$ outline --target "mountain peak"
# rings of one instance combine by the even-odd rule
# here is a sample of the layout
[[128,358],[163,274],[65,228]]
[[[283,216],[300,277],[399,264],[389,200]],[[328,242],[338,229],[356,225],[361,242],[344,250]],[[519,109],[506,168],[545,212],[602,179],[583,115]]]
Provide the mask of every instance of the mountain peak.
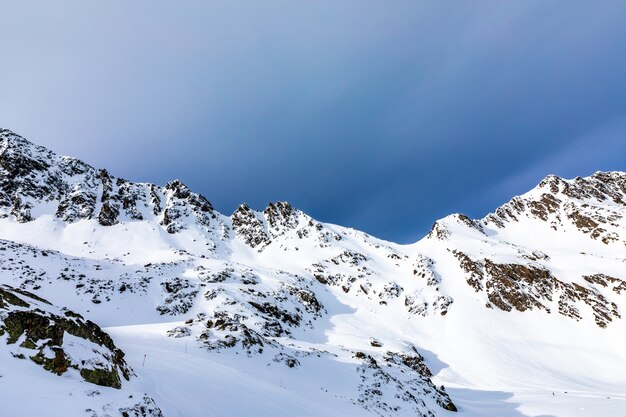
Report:
[[[200,227],[211,228],[211,221],[216,218],[211,203],[204,197],[193,192],[178,179],[169,182],[162,188],[148,183],[134,183],[113,176],[105,169],[97,169],[75,158],[60,156],[42,146],[38,146],[4,128],[0,133],[2,147],[0,154],[0,172],[2,179],[0,183],[0,216],[12,216],[19,222],[29,222],[42,215],[52,215],[70,224],[79,220],[97,220],[101,226],[112,226],[124,221],[137,221],[154,218],[170,233],[176,233],[194,223]],[[184,219],[191,218],[191,222]]]
[[503,229],[508,224],[531,220],[543,222],[555,230],[564,230],[572,227],[594,239],[607,244],[625,242],[624,237],[620,237],[623,226],[623,208],[626,204],[626,173],[615,171],[613,172],[597,172],[590,176],[571,179],[564,179],[554,175],[547,176],[535,188],[520,196],[513,197],[509,202],[498,208],[482,220],[483,224]]
[[[160,416],[159,405],[166,414],[205,415],[209,409],[221,415],[444,416],[458,409],[461,415],[477,404],[459,392],[484,392],[485,386],[507,387],[524,399],[529,386],[553,387],[562,377],[578,385],[605,380],[606,369],[616,369],[602,392],[618,392],[624,385],[625,363],[619,329],[626,311],[626,277],[624,277],[624,172],[600,172],[585,178],[547,177],[534,189],[513,199],[480,221],[455,213],[437,221],[428,237],[408,246],[389,243],[355,230],[316,221],[286,201],[270,202],[262,211],[241,204],[229,218],[214,210],[207,198],[195,193],[178,178],[163,185],[133,183],[74,159],[61,157],[3,130],[0,155],[0,360],[3,362],[2,381],[19,381],[20,405],[33,399],[23,381],[39,381],[47,398],[49,386],[61,386],[73,396],[62,400],[63,407],[80,407],[76,414],[54,409],[53,416],[82,415],[87,406],[109,414]],[[98,322],[125,353],[124,362],[110,363],[115,351],[77,340],[83,331],[73,324],[96,328],[76,315]],[[111,390],[95,393],[80,387],[93,373],[80,372],[87,365],[111,375],[120,397],[111,397]],[[29,362],[53,364],[65,377],[46,385]],[[27,292],[34,314],[6,316],[24,310],[18,305],[2,309],[6,300],[19,299]],[[123,365],[137,373],[127,384],[113,366]],[[39,293],[52,304],[37,311]],[[42,333],[28,341],[33,317],[37,320],[35,331]],[[538,396],[555,400],[543,387]],[[61,321],[79,331],[69,331],[58,326]],[[551,379],[546,370],[556,370],[557,379]]]
[[26,145],[35,146],[34,144],[21,136],[8,129],[0,128],[0,143],[6,144],[17,145]]
[[555,175],[550,175],[543,179],[534,190],[531,190],[527,195],[540,190],[543,192],[548,192],[554,195],[561,194],[567,197],[580,200],[593,199],[601,202],[609,200],[621,205],[626,205],[626,173],[619,171],[610,171],[606,172],[598,171],[592,175],[587,177],[577,177],[570,180],[564,179]]

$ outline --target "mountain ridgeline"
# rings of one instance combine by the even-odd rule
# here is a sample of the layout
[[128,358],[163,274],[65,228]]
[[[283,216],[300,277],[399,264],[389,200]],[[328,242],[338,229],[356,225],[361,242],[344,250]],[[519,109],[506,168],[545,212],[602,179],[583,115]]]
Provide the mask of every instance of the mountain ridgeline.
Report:
[[[533,357],[538,367],[510,374],[510,358],[523,356],[514,343],[500,345],[497,354],[468,358],[466,352],[489,352],[488,339],[512,340],[521,335],[545,344],[589,334],[609,345],[619,339],[626,307],[626,172],[604,172],[571,180],[549,175],[528,193],[515,197],[481,220],[455,214],[436,221],[428,235],[412,245],[398,245],[350,228],[319,222],[285,202],[271,203],[261,212],[242,204],[229,216],[217,212],[208,199],[175,180],[161,186],[126,181],[76,159],[58,155],[7,130],[0,130],[0,355],[15,364],[2,380],[23,381],[17,372],[32,362],[40,371],[24,372],[34,381],[48,381],[37,373],[62,375],[70,390],[83,393],[66,398],[58,415],[120,416],[203,415],[203,410],[181,411],[184,395],[156,380],[157,369],[142,376],[144,363],[132,362],[123,351],[148,337],[157,337],[160,350],[181,346],[209,363],[246,368],[251,379],[281,380],[275,403],[240,401],[212,405],[211,416],[245,412],[251,406],[261,415],[294,415],[293,407],[302,407],[314,415],[443,416],[466,412],[441,382],[512,386],[545,376],[542,356]],[[168,356],[178,368],[187,369],[188,356]],[[553,361],[549,365],[569,373],[567,366]],[[203,384],[190,379],[188,392]],[[98,386],[98,396],[83,384]],[[247,393],[257,388],[236,385]],[[114,342],[117,330],[124,343]],[[284,380],[294,381],[284,390]],[[133,328],[131,337],[123,330]]]

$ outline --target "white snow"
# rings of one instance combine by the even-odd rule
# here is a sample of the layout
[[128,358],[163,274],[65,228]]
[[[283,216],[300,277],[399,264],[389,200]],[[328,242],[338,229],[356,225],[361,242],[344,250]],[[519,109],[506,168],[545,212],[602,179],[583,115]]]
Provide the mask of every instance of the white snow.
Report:
[[[166,416],[376,416],[356,402],[362,381],[355,370],[360,363],[353,355],[358,351],[380,358],[387,351],[402,352],[411,344],[423,355],[437,386],[443,385],[460,411],[455,414],[428,402],[436,416],[499,417],[616,417],[626,415],[626,321],[617,318],[601,329],[594,321],[590,307],[579,301],[580,321],[558,314],[558,299],[553,300],[550,313],[540,310],[507,312],[486,306],[487,297],[466,284],[466,274],[451,251],[456,248],[475,260],[488,258],[495,262],[533,265],[550,270],[559,280],[597,289],[626,316],[626,291],[619,293],[584,281],[581,276],[599,273],[626,280],[626,252],[622,241],[603,243],[564,221],[555,231],[548,222],[524,215],[500,228],[484,220],[482,232],[450,216],[438,222],[449,233],[445,240],[430,236],[412,245],[398,245],[340,226],[320,223],[320,230],[308,224],[312,219],[300,212],[296,227],[270,231],[271,243],[260,250],[246,245],[234,231],[231,219],[218,213],[215,222],[230,232],[226,234],[197,224],[192,216],[186,217],[183,231],[167,234],[158,217],[146,215],[146,220],[126,219],[111,227],[100,226],[96,220],[80,220],[70,224],[55,218],[48,204],[37,208],[35,221],[20,224],[11,216],[1,219],[0,283],[23,287],[60,306],[66,306],[105,328],[137,374],[119,390],[95,386],[83,381],[75,372],[58,377],[27,360],[14,360],[0,347],[0,417],[57,416],[84,416],[88,407],[103,415],[116,412],[112,404],[128,404],[128,395],[152,397]],[[296,355],[300,365],[292,368],[273,360],[280,351],[267,346],[263,353],[248,354],[239,347],[209,351],[198,338],[205,328],[201,317],[211,318],[217,310],[250,315],[250,300],[264,300],[256,293],[279,294],[287,285],[311,290],[326,310],[317,316],[289,297],[278,304],[293,313],[300,309],[303,325],[290,329],[292,336],[277,336],[274,341]],[[320,273],[340,278],[339,285],[323,285],[314,276]],[[209,278],[223,270],[233,270],[230,277],[218,283]],[[189,327],[188,335],[169,337],[168,332],[178,326]],[[613,230],[626,240],[626,223],[622,217]],[[425,308],[410,312],[405,297],[410,296]],[[452,301],[443,316],[440,306],[442,295]],[[623,212],[625,207],[606,202],[607,210]],[[159,305],[170,310],[177,306],[180,310],[159,314]],[[177,283],[183,288],[170,293],[166,288]],[[530,259],[534,252],[548,256]],[[204,295],[215,289],[213,300]],[[254,284],[241,281],[249,275]],[[372,346],[372,337],[383,346]],[[534,189],[525,199],[540,193]],[[74,355],[81,355],[79,342]],[[398,415],[411,415],[407,408]],[[592,199],[588,204],[603,205]],[[414,274],[416,268],[426,275]]]

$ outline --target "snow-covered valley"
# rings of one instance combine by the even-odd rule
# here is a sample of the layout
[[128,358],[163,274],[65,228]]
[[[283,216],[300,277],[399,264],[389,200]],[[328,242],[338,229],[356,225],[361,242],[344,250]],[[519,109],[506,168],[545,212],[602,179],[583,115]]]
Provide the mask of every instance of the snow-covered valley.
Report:
[[437,221],[428,236],[411,245],[398,245],[350,228],[319,222],[285,202],[271,203],[261,212],[242,204],[230,217],[216,211],[209,201],[176,180],[163,186],[133,183],[33,144],[7,130],[0,132],[0,417],[61,416],[494,416],[614,417],[626,415],[626,197],[626,172],[608,172],[571,180],[549,176],[535,188],[477,221],[458,214]]

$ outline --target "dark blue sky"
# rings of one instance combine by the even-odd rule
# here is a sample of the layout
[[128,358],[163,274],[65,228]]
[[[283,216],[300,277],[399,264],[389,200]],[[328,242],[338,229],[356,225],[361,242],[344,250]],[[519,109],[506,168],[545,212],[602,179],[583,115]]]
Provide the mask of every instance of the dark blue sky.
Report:
[[390,240],[409,242],[419,239],[436,219],[457,211],[479,218],[516,194],[524,193],[550,172],[566,177],[585,176],[597,170],[626,170],[626,3],[622,1],[299,1],[105,1],[12,2],[0,0],[0,125],[63,154],[73,155],[131,180],[162,183],[178,177],[228,215],[242,201],[260,210],[270,201],[288,200],[317,219],[355,227]]

